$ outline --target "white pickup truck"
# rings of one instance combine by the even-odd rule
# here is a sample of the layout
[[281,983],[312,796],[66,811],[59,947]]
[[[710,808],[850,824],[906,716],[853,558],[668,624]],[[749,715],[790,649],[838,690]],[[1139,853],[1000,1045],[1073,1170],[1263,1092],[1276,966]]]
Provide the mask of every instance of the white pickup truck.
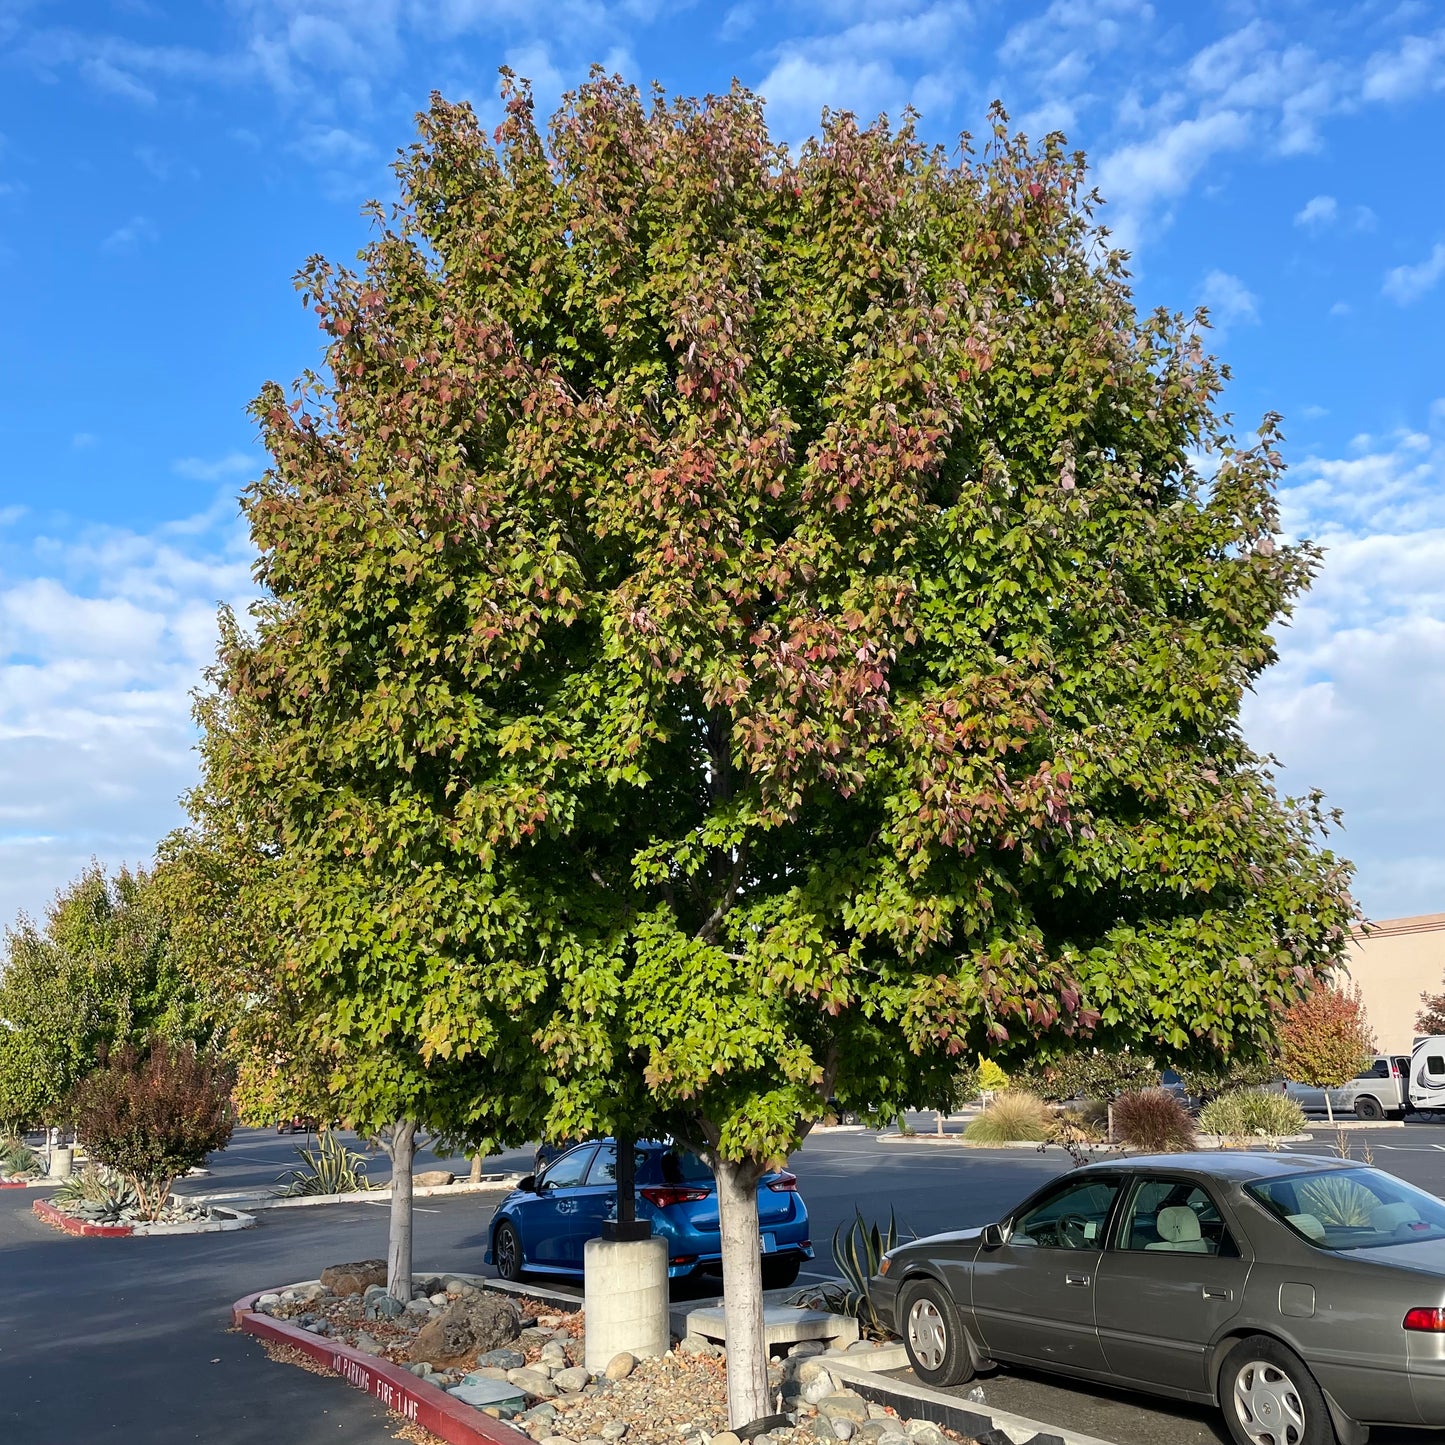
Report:
[[1411,1055],[1375,1055],[1357,1077],[1331,1090],[1286,1081],[1284,1091],[1307,1111],[1326,1111],[1326,1093],[1331,1111],[1351,1111],[1362,1121],[1402,1116],[1413,1110],[1445,1110],[1445,1036],[1417,1038]]

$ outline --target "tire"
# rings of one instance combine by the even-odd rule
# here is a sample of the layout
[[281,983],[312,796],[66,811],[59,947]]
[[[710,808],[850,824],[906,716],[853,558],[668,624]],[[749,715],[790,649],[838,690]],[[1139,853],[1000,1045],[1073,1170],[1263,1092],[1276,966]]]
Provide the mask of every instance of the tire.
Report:
[[1219,1373],[1218,1400],[1234,1445],[1338,1445],[1336,1433],[1322,1392],[1302,1360],[1286,1346],[1269,1336],[1253,1335],[1240,1340],[1226,1355]]
[[795,1283],[800,1272],[802,1260],[798,1255],[783,1257],[763,1258],[762,1263],[762,1287],[767,1290],[788,1288]]
[[1364,1095],[1357,1098],[1354,1103],[1354,1112],[1357,1119],[1371,1121],[1382,1120],[1385,1116],[1385,1112],[1381,1104],[1372,1096]]
[[964,1383],[975,1374],[967,1338],[956,1307],[947,1290],[934,1280],[926,1279],[906,1284],[900,1292],[897,1310],[897,1326],[903,1338],[907,1354],[915,1374],[928,1385],[948,1387]]
[[514,1225],[509,1221],[504,1220],[498,1225],[493,1242],[493,1258],[499,1275],[502,1279],[514,1282],[522,1278],[525,1266],[520,1237]]

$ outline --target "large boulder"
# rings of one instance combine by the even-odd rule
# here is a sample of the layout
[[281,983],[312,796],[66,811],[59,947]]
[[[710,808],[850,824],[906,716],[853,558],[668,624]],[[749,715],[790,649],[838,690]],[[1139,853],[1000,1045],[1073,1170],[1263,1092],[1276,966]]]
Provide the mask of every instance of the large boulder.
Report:
[[413,1184],[418,1187],[429,1187],[448,1186],[455,1182],[455,1175],[450,1171],[442,1170],[421,1171],[413,1175]]
[[387,1269],[385,1261],[378,1259],[329,1266],[321,1272],[320,1283],[338,1296],[346,1296],[364,1293],[369,1286],[377,1285],[385,1287],[387,1280]]
[[410,1359],[444,1367],[476,1354],[486,1354],[499,1349],[517,1339],[520,1333],[520,1317],[515,1303],[498,1295],[481,1293],[456,1300],[421,1328],[411,1348]]

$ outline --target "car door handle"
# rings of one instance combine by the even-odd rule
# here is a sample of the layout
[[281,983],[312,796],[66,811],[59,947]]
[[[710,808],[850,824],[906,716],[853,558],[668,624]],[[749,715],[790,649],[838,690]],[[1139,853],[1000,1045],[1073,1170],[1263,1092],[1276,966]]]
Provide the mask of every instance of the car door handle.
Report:
[[1202,1289],[1202,1295],[1205,1300],[1214,1299],[1228,1300],[1232,1299],[1232,1290],[1227,1288],[1213,1288],[1205,1285]]
[[1082,1273],[1066,1273],[1065,1279],[1066,1285],[1074,1287],[1088,1287],[1090,1283],[1090,1275]]

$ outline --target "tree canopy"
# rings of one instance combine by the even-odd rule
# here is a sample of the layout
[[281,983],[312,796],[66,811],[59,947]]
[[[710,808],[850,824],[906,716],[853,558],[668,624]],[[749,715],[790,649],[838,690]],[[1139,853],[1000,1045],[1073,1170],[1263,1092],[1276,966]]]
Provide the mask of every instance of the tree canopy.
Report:
[[1032,148],[996,113],[984,148],[947,156],[900,127],[834,115],[796,155],[769,139],[761,101],[741,88],[704,100],[652,98],[598,74],[538,133],[528,90],[504,76],[506,118],[488,139],[469,108],[435,98],[398,170],[402,198],[352,270],[314,257],[298,282],[327,336],[327,375],[263,390],[255,408],[273,464],[244,497],[266,595],[247,629],[228,619],[206,722],[207,787],[267,861],[269,923],[362,1094],[487,1057],[499,1110],[518,1127],[540,1100],[551,1134],[578,1137],[646,1114],[694,1142],[738,1185],[795,1146],[829,1100],[886,1113],[946,1098],[959,1055],[1012,1062],[1091,1042],[1204,1062],[1265,1047],[1277,1013],[1338,959],[1352,913],[1346,864],[1321,847],[1320,800],[1285,801],[1239,731],[1240,696],[1274,656],[1270,633],[1308,582],[1318,554],[1278,536],[1276,418],[1241,445],[1216,407],[1224,376],[1201,343],[1202,318],[1135,312],[1122,262],[1094,223],[1083,161],[1054,136]]
[[[1278,1027],[1278,1058],[1286,1078],[1327,1090],[1339,1087],[1357,1075],[1374,1052],[1375,1040],[1357,983],[1346,986],[1322,984],[1289,1006]],[[1327,1113],[1333,1118],[1331,1100],[1326,1092]]]
[[58,1122],[62,1104],[76,1082],[95,1067],[102,1051],[127,1044],[144,1045],[152,1035],[178,1042],[205,1042],[210,1035],[209,1008],[178,959],[152,873],[123,869],[110,878],[98,863],[94,863],[56,896],[42,925],[23,915],[7,933],[4,966],[0,974],[0,1120],[15,1124]]

